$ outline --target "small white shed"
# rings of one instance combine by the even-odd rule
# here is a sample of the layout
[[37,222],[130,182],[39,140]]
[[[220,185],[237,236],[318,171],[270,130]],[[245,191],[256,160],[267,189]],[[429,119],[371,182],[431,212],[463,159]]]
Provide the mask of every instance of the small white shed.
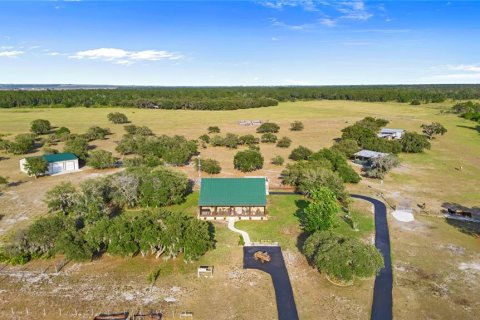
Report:
[[380,132],[377,136],[381,138],[388,139],[401,139],[403,136],[406,130],[400,129],[382,128]]
[[[74,154],[70,153],[60,153],[56,154],[47,154],[40,157],[44,158],[48,163],[48,168],[46,174],[50,175],[71,172],[79,170],[79,166],[78,159]],[[24,158],[20,160],[20,170],[23,172],[28,173],[25,167],[28,158]]]

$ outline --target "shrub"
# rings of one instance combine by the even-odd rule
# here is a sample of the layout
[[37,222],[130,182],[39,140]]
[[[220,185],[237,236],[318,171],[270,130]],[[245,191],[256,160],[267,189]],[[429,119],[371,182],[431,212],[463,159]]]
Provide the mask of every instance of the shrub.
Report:
[[163,169],[153,171],[142,177],[139,189],[140,198],[139,201],[140,205],[144,207],[155,207],[166,206],[181,203],[184,199],[189,189],[189,184],[187,176],[183,173],[167,169]]
[[35,178],[46,173],[48,168],[48,162],[42,157],[30,157],[32,158],[27,158],[24,166],[27,171],[28,174],[31,175],[35,176]]
[[85,139],[81,137],[75,137],[72,139],[70,139],[66,141],[64,148],[64,152],[67,152],[75,154],[79,159],[84,160],[87,158],[88,146],[88,141]]
[[375,132],[379,131],[382,127],[386,126],[389,122],[388,120],[379,118],[369,117],[365,117],[365,118],[361,120],[354,123],[363,127],[371,130]]
[[331,149],[324,148],[317,152],[313,153],[310,157],[308,161],[319,162],[325,166],[325,161],[327,161],[328,168],[332,169],[333,171],[337,172],[344,182],[353,183],[357,183],[360,181],[360,177],[348,164],[345,157],[341,153]]
[[366,177],[375,178],[383,179],[386,173],[388,173],[390,170],[399,165],[399,161],[397,156],[393,155],[389,155],[384,157],[375,158],[371,160],[370,164],[365,172]]
[[153,135],[153,133],[151,129],[145,126],[127,125],[123,127],[126,130],[128,134],[135,135],[148,136]]
[[307,160],[310,156],[312,153],[313,152],[309,149],[303,146],[300,146],[292,150],[291,154],[289,155],[289,159],[296,161],[305,160]]
[[278,125],[275,123],[273,123],[267,122],[262,124],[256,129],[257,133],[278,133],[278,132],[280,129],[279,125]]
[[335,224],[336,215],[339,209],[335,195],[331,190],[325,187],[320,187],[319,189],[310,191],[312,200],[305,209],[303,222],[305,230],[311,233],[319,230],[326,231],[331,230]]
[[355,140],[351,139],[343,139],[335,143],[331,148],[331,150],[338,152],[342,154],[347,158],[351,158],[354,154],[360,150],[360,148],[358,144]]
[[272,133],[264,133],[261,137],[261,142],[264,143],[275,143],[277,140],[277,136]]
[[6,177],[0,176],[0,185],[4,185],[8,184],[8,179]]
[[67,140],[71,132],[68,128],[64,127],[60,127],[55,131],[54,136],[62,141],[63,141]]
[[271,162],[272,164],[280,166],[283,165],[284,161],[284,158],[282,157],[283,156],[277,155],[271,159]]
[[224,145],[228,148],[232,149],[237,148],[237,147],[240,143],[240,141],[237,134],[227,133],[224,139],[223,138]]
[[250,134],[248,134],[239,137],[240,144],[245,145],[250,145],[258,143],[258,139],[254,136]]
[[116,160],[113,156],[112,153],[104,150],[97,150],[90,152],[89,156],[87,160],[87,165],[92,167],[96,169],[103,169],[115,167],[115,164]]
[[421,105],[421,101],[417,99],[413,99],[410,104],[411,105]]
[[208,130],[207,128],[209,134],[214,133],[220,133],[220,128],[217,126],[210,126],[209,128],[208,126]]
[[281,137],[283,138],[279,139],[276,145],[278,147],[282,148],[286,148],[290,147],[292,140],[290,138],[286,137]]
[[217,160],[211,159],[196,159],[195,162],[196,169],[211,174],[218,174],[221,172],[221,168],[220,164]]
[[328,168],[320,166],[315,162],[300,161],[295,163],[288,164],[281,174],[283,184],[294,186],[297,192],[299,192],[309,197],[312,190],[316,190],[322,187],[326,187],[335,193],[336,197],[341,201],[345,201],[348,195],[342,180],[337,173]]
[[401,147],[402,145],[402,150],[403,152],[412,153],[420,153],[424,151],[424,149],[430,149],[431,145],[426,136],[418,134],[414,132],[406,132],[400,141]]
[[91,141],[96,140],[100,140],[105,139],[106,136],[111,134],[110,129],[106,128],[102,128],[98,126],[91,126],[87,131],[84,136],[87,140]]
[[225,143],[224,138],[219,135],[214,135],[210,140],[210,144],[213,146],[225,146]]
[[206,134],[204,134],[200,136],[199,139],[201,141],[202,141],[207,144],[210,143],[210,137]]
[[31,122],[31,132],[37,134],[44,134],[48,133],[51,129],[51,125],[49,121],[48,120],[38,119]]
[[115,124],[122,124],[127,123],[129,122],[127,117],[125,114],[117,112],[112,112],[114,113],[109,113],[107,116],[108,120]]
[[365,244],[359,240],[354,238],[336,234],[330,231],[317,231],[308,237],[304,243],[303,250],[310,263],[314,265],[319,271],[338,281],[348,282],[352,281],[355,277],[360,277],[364,278],[376,275],[384,265],[383,259],[379,251],[372,245]]
[[304,128],[304,126],[302,122],[300,121],[294,121],[294,122],[290,124],[290,130],[293,131],[302,131]]
[[264,159],[260,153],[260,152],[252,150],[247,150],[243,151],[239,151],[234,157],[234,167],[239,170],[243,172],[248,172],[260,169],[264,166],[263,165]]

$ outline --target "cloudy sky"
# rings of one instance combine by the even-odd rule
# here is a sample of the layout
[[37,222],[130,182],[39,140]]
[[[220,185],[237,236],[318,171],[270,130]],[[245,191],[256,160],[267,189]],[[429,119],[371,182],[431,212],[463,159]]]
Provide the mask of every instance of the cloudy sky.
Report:
[[153,1],[79,1],[0,1],[0,83],[43,83],[153,85],[312,85],[361,84],[465,83],[480,83],[480,1],[317,1],[313,0],[177,2]]

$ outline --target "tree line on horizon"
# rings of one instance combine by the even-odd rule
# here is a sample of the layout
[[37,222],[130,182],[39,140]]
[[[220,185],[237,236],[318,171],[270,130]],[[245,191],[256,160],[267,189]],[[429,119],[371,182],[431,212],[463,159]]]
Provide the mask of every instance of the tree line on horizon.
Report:
[[274,106],[279,102],[303,100],[345,100],[375,102],[394,101],[404,103],[435,103],[442,102],[447,99],[461,100],[470,99],[480,99],[480,85],[465,85],[386,85],[346,86],[256,87],[159,87],[103,89],[51,90],[0,90],[0,108],[33,107],[119,107],[167,109],[208,110],[228,110]]

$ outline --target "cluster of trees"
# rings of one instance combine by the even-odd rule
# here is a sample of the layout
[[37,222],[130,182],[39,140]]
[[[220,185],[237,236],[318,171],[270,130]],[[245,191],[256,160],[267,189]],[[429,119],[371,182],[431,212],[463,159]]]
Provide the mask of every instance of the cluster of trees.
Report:
[[414,101],[423,102],[441,102],[447,99],[463,100],[480,98],[480,85],[401,85],[375,86],[326,86],[282,87],[228,87],[206,88],[183,88],[175,87],[153,88],[82,89],[78,90],[4,90],[0,91],[0,108],[53,106],[58,107],[74,107],[78,106],[91,107],[127,107],[173,109],[220,110],[226,110],[272,106],[276,105],[280,101],[313,100],[323,99],[336,100],[374,101],[381,102],[387,101],[410,102]]
[[[45,255],[65,254],[68,259],[79,260],[87,260],[106,252],[116,255],[127,256],[152,254],[167,259],[183,253],[183,258],[187,261],[195,260],[213,246],[213,237],[208,224],[187,215],[154,208],[162,207],[183,202],[191,186],[185,175],[172,170],[164,169],[151,171],[145,167],[129,169],[124,172],[102,178],[87,180],[77,188],[70,183],[62,183],[47,192],[45,200],[51,213],[47,217],[39,219],[27,229],[15,235],[1,253],[0,259],[14,263],[25,262],[33,258]],[[124,207],[134,207],[151,208],[136,215],[123,216]]]
[[262,123],[257,129],[257,133],[278,133],[280,129],[280,127],[278,124],[269,122],[264,122],[266,123]]
[[297,191],[309,196],[311,191],[324,187],[328,188],[335,194],[336,198],[343,202],[347,201],[348,195],[345,189],[344,183],[358,183],[361,177],[348,165],[346,157],[332,147],[331,149],[324,148],[315,153],[304,147],[300,147],[310,152],[301,151],[309,156],[298,158],[295,163],[288,164],[282,172],[282,183],[294,186]]
[[7,152],[15,155],[26,154],[32,151],[36,145],[37,139],[36,134],[25,133],[23,134],[19,134],[15,136],[13,140],[8,140],[0,138],[0,150],[3,150]]
[[[428,137],[414,132],[406,132],[401,140],[389,140],[378,137],[377,134],[380,129],[390,122],[384,119],[377,119],[370,117],[366,117],[352,125],[342,129],[341,145],[340,145],[335,148],[341,148],[345,147],[347,153],[351,154],[350,150],[355,150],[355,146],[352,140],[356,143],[359,148],[380,152],[397,154],[401,152],[418,153],[430,148],[430,142],[428,141]],[[347,142],[342,142],[348,140],[348,149],[347,146]]]
[[343,282],[351,282],[356,277],[364,278],[376,275],[384,265],[383,258],[378,250],[372,245],[366,244],[355,238],[342,235],[329,231],[316,231],[307,238],[304,244],[303,249],[304,253],[309,261],[313,265],[321,272],[336,281]]
[[399,158],[395,155],[392,154],[387,156],[372,159],[369,164],[364,170],[365,172],[365,176],[371,178],[383,179],[386,174],[392,169],[399,165]]
[[[191,157],[197,153],[197,145],[196,141],[186,139],[185,137],[176,135],[172,137],[164,135],[158,137],[151,135],[151,131],[142,129],[142,133],[124,135],[122,139],[117,145],[116,149],[121,155],[135,154],[144,157],[156,157],[171,165],[178,166],[184,165],[190,161]],[[139,129],[143,127],[135,127]],[[145,135],[146,132],[150,135]]]
[[469,120],[480,122],[480,103],[476,102],[468,101],[466,102],[461,102],[456,104],[452,107],[452,111],[457,114],[466,119]]
[[383,258],[377,249],[372,245],[365,244],[357,239],[352,237],[343,236],[332,231],[337,225],[338,214],[340,207],[337,201],[335,192],[326,186],[321,186],[310,190],[310,200],[308,205],[304,210],[301,220],[302,225],[308,236],[303,246],[303,251],[310,263],[315,266],[318,270],[334,280],[342,282],[350,282],[356,277],[367,277],[375,275],[383,266]]

